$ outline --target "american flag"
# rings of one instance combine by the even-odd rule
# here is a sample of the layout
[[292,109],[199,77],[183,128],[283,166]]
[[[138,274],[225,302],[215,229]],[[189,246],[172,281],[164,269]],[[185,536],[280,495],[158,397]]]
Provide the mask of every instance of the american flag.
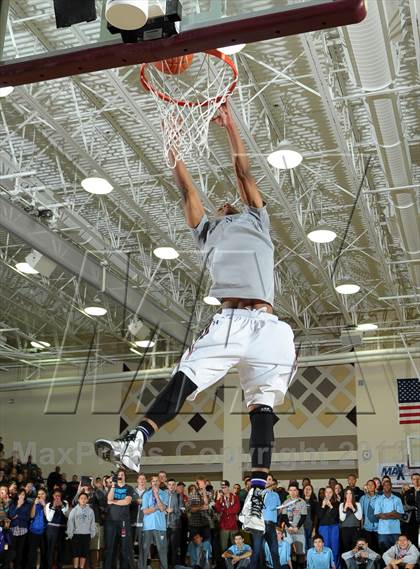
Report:
[[420,380],[417,378],[410,378],[406,379],[397,379],[398,391],[399,415],[399,424],[409,424],[420,423]]

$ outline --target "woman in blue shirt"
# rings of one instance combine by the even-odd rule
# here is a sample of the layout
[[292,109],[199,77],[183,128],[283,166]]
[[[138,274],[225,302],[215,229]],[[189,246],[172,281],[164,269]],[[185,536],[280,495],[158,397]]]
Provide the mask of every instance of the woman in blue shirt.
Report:
[[48,523],[45,516],[44,510],[46,503],[46,493],[44,489],[39,489],[37,495],[37,496],[32,505],[30,513],[31,521],[29,527],[28,546],[28,556],[27,569],[36,569],[37,565],[38,549],[40,552],[40,569],[46,569],[47,565],[46,556],[46,551],[47,547],[46,542],[46,531]]
[[310,548],[307,554],[307,569],[335,569],[335,567],[332,550],[328,547],[324,546],[324,541],[322,535],[315,535],[313,541],[314,543],[314,547]]

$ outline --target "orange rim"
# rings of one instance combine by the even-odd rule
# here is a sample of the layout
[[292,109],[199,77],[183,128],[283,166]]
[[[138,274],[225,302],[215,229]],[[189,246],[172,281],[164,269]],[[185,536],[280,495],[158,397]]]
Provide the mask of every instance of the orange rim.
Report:
[[146,70],[149,63],[143,63],[140,67],[140,79],[141,83],[145,89],[152,92],[163,101],[181,106],[187,106],[191,107],[196,106],[207,106],[212,102],[219,102],[223,99],[231,94],[236,87],[238,79],[238,72],[232,59],[225,54],[215,49],[207,50],[203,53],[216,57],[224,62],[229,66],[233,73],[234,78],[225,95],[212,98],[202,102],[186,101],[178,99],[175,99],[166,93],[161,91],[154,86],[146,76]]

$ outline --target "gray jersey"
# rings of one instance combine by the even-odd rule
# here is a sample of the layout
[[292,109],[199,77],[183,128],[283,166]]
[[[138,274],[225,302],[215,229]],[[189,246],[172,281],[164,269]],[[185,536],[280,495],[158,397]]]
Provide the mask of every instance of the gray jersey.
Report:
[[199,246],[206,258],[206,264],[210,272],[213,283],[209,294],[219,299],[228,298],[261,299],[273,305],[274,298],[274,247],[270,237],[269,228],[269,218],[265,206],[261,208],[245,206],[245,212],[226,216],[210,222],[205,214],[197,227],[193,229],[193,233]]
[[[290,500],[290,506],[287,501],[282,505],[284,506],[283,513],[287,516],[290,526],[297,527],[299,523],[302,516],[307,514],[307,506],[304,500],[299,498],[296,501]],[[304,533],[304,526],[302,525],[299,529],[299,533]]]

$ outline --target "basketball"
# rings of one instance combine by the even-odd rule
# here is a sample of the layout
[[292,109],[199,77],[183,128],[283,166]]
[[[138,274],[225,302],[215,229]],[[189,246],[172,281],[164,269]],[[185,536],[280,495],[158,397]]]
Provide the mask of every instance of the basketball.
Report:
[[189,54],[187,55],[170,58],[160,61],[154,62],[153,65],[160,71],[169,75],[174,75],[182,73],[188,69],[191,65],[193,61],[193,54]]

